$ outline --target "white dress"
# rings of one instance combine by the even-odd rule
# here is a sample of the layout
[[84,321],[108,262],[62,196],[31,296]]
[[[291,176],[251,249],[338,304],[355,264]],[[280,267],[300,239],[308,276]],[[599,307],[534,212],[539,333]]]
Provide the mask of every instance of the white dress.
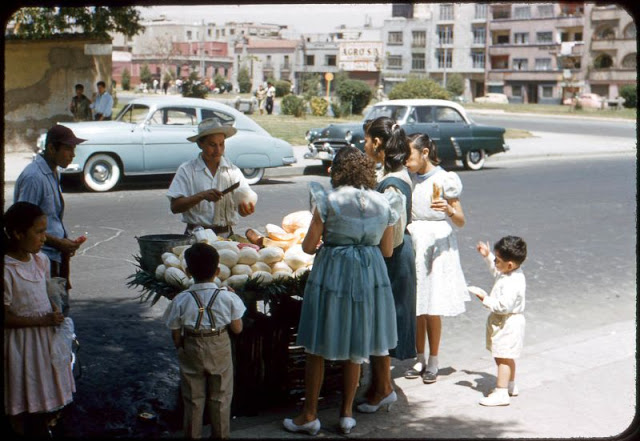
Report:
[[414,186],[412,197],[412,223],[407,226],[412,238],[416,256],[417,296],[416,315],[426,315],[456,316],[466,311],[465,304],[470,298],[460,261],[456,237],[445,213],[435,211],[430,208],[434,182],[441,186],[446,199],[459,198],[462,190],[462,184],[456,173],[448,172],[439,167],[424,175],[412,175]]
[[523,313],[525,308],[526,279],[521,267],[507,274],[503,274],[497,271],[494,261],[495,257],[491,252],[485,259],[495,279],[494,285],[490,293],[484,297],[483,305],[491,311],[486,324],[486,348],[491,352],[493,357],[500,358],[516,359],[520,356],[523,345],[525,330],[525,318]]

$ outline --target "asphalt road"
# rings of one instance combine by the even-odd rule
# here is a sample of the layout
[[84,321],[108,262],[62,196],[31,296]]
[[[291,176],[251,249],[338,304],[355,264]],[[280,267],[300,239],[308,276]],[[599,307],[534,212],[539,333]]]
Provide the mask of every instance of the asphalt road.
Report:
[[[529,255],[523,267],[527,278],[527,344],[552,342],[554,338],[608,324],[635,318],[636,292],[636,164],[633,155],[622,155],[611,159],[547,160],[495,164],[480,172],[459,171],[464,187],[462,201],[468,224],[457,233],[462,263],[468,283],[490,289],[491,280],[484,263],[473,247],[478,240],[494,241],[506,234],[522,235],[528,243]],[[173,430],[170,419],[176,400],[178,377],[177,364],[169,336],[159,319],[166,303],[161,301],[154,306],[139,302],[137,291],[126,288],[126,278],[135,271],[133,255],[140,254],[136,238],[147,234],[182,233],[183,226],[178,217],[170,214],[166,197],[167,180],[149,181],[145,179],[127,183],[117,191],[105,193],[66,192],[66,224],[72,236],[87,233],[89,240],[72,261],[72,315],[81,344],[80,358],[83,366],[83,377],[78,381],[72,417],[75,437],[159,436]],[[307,184],[314,179],[329,187],[328,178],[319,174],[264,182],[254,187],[259,196],[257,214],[242,220],[236,231],[243,232],[250,227],[263,230],[266,223],[280,223],[285,214],[309,207]],[[441,349],[441,369],[490,356],[484,348],[484,322],[487,312],[475,301],[471,301],[467,313],[455,318],[445,319]],[[168,426],[156,425],[152,429],[136,420],[138,412],[147,410],[159,415]]]

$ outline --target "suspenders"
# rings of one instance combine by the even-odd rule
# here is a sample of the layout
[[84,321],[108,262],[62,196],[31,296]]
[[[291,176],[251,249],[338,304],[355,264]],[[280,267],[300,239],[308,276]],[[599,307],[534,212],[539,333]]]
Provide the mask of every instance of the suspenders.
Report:
[[215,323],[213,313],[212,306],[220,291],[220,289],[216,289],[214,293],[211,297],[206,308],[205,308],[197,295],[193,291],[189,291],[195,301],[197,305],[199,310],[197,319],[194,331],[198,331],[201,325],[205,310],[207,312],[211,325],[211,331],[216,331],[215,327]]

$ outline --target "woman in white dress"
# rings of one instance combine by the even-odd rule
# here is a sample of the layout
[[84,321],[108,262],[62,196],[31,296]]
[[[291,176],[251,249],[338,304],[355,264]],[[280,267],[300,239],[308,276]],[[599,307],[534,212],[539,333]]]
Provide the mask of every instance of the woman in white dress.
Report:
[[[407,226],[412,238],[416,256],[417,297],[416,314],[416,341],[417,363],[404,374],[406,378],[416,378],[421,376],[424,384],[436,382],[438,370],[438,355],[441,336],[441,316],[455,316],[465,312],[465,302],[470,300],[460,262],[456,236],[448,220],[459,228],[464,227],[465,219],[459,198],[462,190],[462,184],[456,173],[446,171],[440,167],[435,144],[427,135],[421,134],[411,136],[411,154],[405,165],[413,175],[414,187],[412,197],[412,222]],[[429,343],[429,358],[425,360],[425,347],[427,338]]]

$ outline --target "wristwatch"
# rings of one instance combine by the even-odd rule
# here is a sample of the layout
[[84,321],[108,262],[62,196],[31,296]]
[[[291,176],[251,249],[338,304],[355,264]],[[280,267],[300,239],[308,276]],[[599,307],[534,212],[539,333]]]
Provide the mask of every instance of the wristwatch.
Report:
[[456,209],[452,207],[452,213],[448,216],[450,217],[452,217],[458,212],[455,210]]

